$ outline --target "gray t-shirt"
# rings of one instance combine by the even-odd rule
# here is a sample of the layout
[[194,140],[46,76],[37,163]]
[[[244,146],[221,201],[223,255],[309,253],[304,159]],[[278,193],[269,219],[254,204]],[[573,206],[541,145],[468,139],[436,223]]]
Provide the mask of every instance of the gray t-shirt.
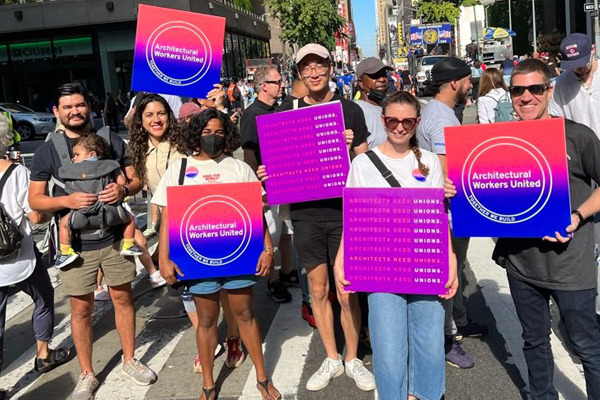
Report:
[[[518,279],[540,287],[555,290],[568,290],[572,291],[596,288],[598,270],[594,257],[594,234],[592,221],[588,218],[574,234],[573,238],[565,244],[544,241],[540,239],[510,238],[499,238],[492,258],[500,265],[506,268],[508,273]],[[584,125],[565,119],[566,140],[571,208],[575,210],[592,195],[592,180],[600,184],[600,141],[591,129]]]
[[419,142],[419,147],[439,155],[446,155],[445,145],[444,127],[462,125],[455,114],[454,110],[442,102],[434,99],[429,102],[422,111],[421,116],[421,122],[418,127],[417,134]]
[[360,106],[364,113],[367,127],[370,134],[367,140],[369,149],[372,149],[384,143],[387,139],[387,134],[382,121],[382,108],[362,100],[357,100],[356,103]]

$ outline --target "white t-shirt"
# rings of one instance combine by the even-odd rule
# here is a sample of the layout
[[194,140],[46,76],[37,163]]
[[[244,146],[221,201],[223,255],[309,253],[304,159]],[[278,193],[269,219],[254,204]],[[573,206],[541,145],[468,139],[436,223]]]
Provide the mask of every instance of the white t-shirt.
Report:
[[360,106],[363,111],[368,130],[371,133],[367,139],[369,149],[372,149],[384,143],[387,139],[387,133],[382,121],[382,109],[381,107],[362,100],[357,100],[356,103]]
[[421,120],[417,130],[417,134],[420,148],[427,150],[439,155],[446,155],[444,129],[445,127],[462,125],[455,114],[454,110],[444,103],[433,98],[422,111]]
[[[2,287],[21,282],[26,279],[33,273],[36,263],[36,258],[34,250],[34,243],[30,235],[31,231],[25,215],[32,211],[28,204],[29,170],[20,164],[10,175],[2,191],[1,200],[2,205],[7,213],[15,222],[20,229],[24,236],[19,251],[14,255],[6,259],[0,260],[0,287]],[[0,179],[4,176],[5,172],[0,172]]]
[[[216,159],[199,161],[191,157],[187,158],[186,175],[184,179],[184,185],[197,185],[227,183],[257,182],[258,178],[250,166],[244,162],[229,156],[224,155]],[[171,186],[178,186],[181,166],[181,159],[173,162],[168,168],[165,174],[161,179],[155,193],[152,198],[152,203],[162,207],[167,206],[167,188]]]
[[[421,162],[430,169],[427,177],[423,177],[418,168],[418,162],[413,152],[410,152],[407,156],[402,159],[391,158],[385,155],[378,148],[372,149],[391,172],[398,181],[402,187],[412,188],[435,187],[443,187],[444,180],[442,167],[438,157],[434,154],[421,148],[422,157]],[[390,187],[389,183],[385,180],[379,171],[366,154],[360,154],[353,161],[350,170],[347,183],[347,187],[361,187],[384,188]]]
[[600,139],[600,66],[594,74],[591,87],[587,88],[585,84],[578,79],[572,71],[568,71],[562,74],[557,78],[552,98],[549,104],[549,112],[551,116],[563,117],[585,125],[592,129]]
[[492,90],[484,96],[480,96],[477,100],[478,118],[480,124],[495,123],[495,109],[500,101],[505,101],[506,100],[511,101],[511,99],[507,92],[502,88],[497,88]]

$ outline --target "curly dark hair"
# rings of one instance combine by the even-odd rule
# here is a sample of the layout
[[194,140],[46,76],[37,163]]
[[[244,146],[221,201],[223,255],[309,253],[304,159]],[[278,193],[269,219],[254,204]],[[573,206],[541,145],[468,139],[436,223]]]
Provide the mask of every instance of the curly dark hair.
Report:
[[222,123],[225,135],[225,146],[224,153],[230,155],[241,146],[241,137],[239,131],[227,115],[215,109],[208,109],[192,116],[190,120],[183,129],[179,136],[179,140],[177,146],[182,149],[184,154],[193,154],[198,153],[201,148],[201,133],[211,119],[218,119]]
[[111,159],[111,148],[109,144],[105,139],[101,137],[96,134],[88,134],[79,137],[75,139],[73,143],[73,147],[78,146],[82,147],[89,152],[94,151],[99,159]]
[[137,105],[129,135],[129,141],[127,153],[132,162],[133,167],[136,174],[142,182],[146,182],[147,175],[146,166],[146,159],[149,148],[148,141],[148,132],[143,128],[142,116],[148,104],[155,102],[161,103],[169,115],[168,120],[168,126],[163,139],[168,140],[172,147],[177,147],[177,151],[181,152],[180,148],[177,146],[180,130],[175,117],[168,103],[162,96],[155,94],[143,94],[139,93],[143,96]]

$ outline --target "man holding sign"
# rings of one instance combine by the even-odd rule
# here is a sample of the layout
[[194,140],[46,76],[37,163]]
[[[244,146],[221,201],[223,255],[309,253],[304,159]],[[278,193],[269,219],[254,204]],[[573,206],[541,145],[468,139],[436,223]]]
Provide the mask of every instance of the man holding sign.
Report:
[[[592,130],[585,126],[565,119],[570,196],[572,210],[571,223],[566,229],[567,235],[556,232],[553,237],[546,236],[542,239],[525,239],[499,238],[494,254],[494,260],[507,270],[511,294],[523,329],[524,353],[528,368],[531,399],[558,399],[558,394],[553,384],[554,363],[550,343],[551,319],[548,299],[553,298],[559,309],[568,336],[578,357],[582,360],[589,399],[600,399],[600,329],[595,316],[595,299],[597,295],[597,269],[594,258],[594,235],[591,217],[600,211],[600,189],[592,190],[591,182],[600,183],[600,142]],[[550,80],[549,70],[541,60],[529,59],[518,64],[512,72],[510,92],[515,110],[521,120],[546,120],[551,118],[548,111]]]
[[[317,326],[325,348],[327,356],[318,371],[309,378],[306,386],[308,390],[315,391],[324,389],[332,379],[344,373],[344,363],[337,349],[334,331],[334,322],[332,308],[329,301],[330,279],[329,265],[333,265],[341,242],[343,219],[341,198],[329,199],[291,204],[291,218],[295,236],[295,243],[301,267],[307,270],[311,295],[311,302]],[[329,51],[321,45],[312,43],[301,48],[296,55],[299,77],[309,91],[308,96],[282,105],[279,111],[283,111],[340,101],[342,106],[345,126],[344,134],[349,151],[358,154],[368,151],[367,138],[369,134],[362,109],[354,103],[332,93],[329,88],[329,78],[334,71]],[[373,374],[367,370],[357,356],[360,322],[360,309],[356,295],[337,292],[342,310],[341,319],[347,346],[345,371],[355,382],[360,389],[367,391],[376,389]],[[257,170],[259,177],[266,178],[264,165]]]

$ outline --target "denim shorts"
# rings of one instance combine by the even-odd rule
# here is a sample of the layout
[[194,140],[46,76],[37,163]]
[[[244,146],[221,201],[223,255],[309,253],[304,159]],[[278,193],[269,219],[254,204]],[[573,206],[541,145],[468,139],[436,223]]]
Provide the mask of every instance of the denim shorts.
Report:
[[211,278],[188,281],[188,292],[197,295],[203,295],[216,293],[222,289],[231,290],[247,288],[253,285],[258,281],[259,277],[255,275],[244,275],[238,276],[216,278]]

